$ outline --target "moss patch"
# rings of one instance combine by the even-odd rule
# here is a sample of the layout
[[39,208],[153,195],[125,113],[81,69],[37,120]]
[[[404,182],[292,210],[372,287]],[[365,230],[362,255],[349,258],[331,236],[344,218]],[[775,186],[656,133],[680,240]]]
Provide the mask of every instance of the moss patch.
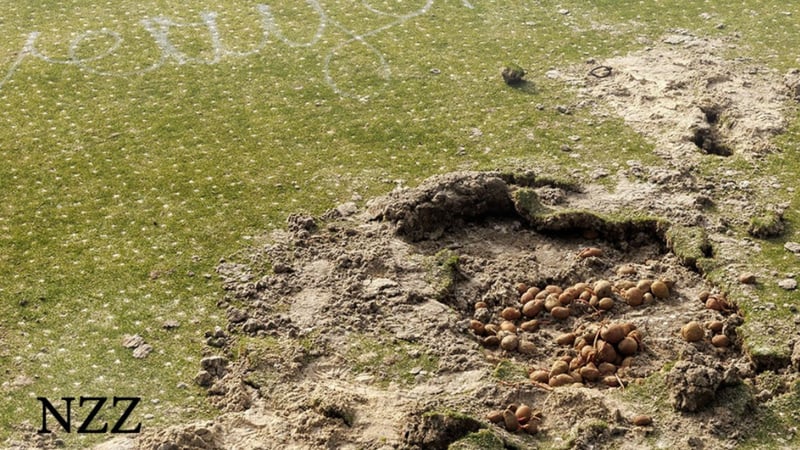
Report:
[[355,373],[366,373],[376,376],[376,382],[384,387],[393,382],[409,385],[414,383],[417,376],[429,376],[437,370],[439,359],[425,352],[423,346],[403,341],[398,341],[383,337],[378,338],[364,335],[354,335],[349,348],[345,356],[350,366]]
[[443,249],[435,254],[429,261],[428,280],[429,284],[434,288],[435,295],[437,299],[442,300],[451,295],[459,275],[459,270],[458,266],[459,260],[459,255],[454,251],[447,249]]
[[468,435],[451,444],[448,448],[448,450],[505,450],[506,448],[502,439],[501,439],[489,430],[480,430],[480,431],[468,434]]
[[670,249],[679,259],[685,266],[707,270],[711,268],[711,262],[709,258],[712,254],[712,248],[705,229],[698,227],[693,227],[678,225],[672,225],[666,232],[665,236],[667,245]]
[[528,372],[526,367],[505,358],[496,365],[492,372],[492,376],[502,381],[514,382],[517,381],[528,381]]

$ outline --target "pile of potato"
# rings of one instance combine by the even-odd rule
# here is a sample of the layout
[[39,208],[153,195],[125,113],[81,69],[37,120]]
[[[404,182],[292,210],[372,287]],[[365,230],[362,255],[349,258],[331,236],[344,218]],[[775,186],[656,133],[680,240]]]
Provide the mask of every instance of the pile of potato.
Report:
[[576,356],[566,355],[555,361],[550,368],[533,370],[530,374],[531,381],[555,387],[570,384],[600,382],[609,387],[619,387],[622,380],[616,375],[619,368],[630,366],[633,358],[643,347],[642,341],[643,335],[631,322],[609,324],[600,328],[592,327],[580,333],[572,332],[559,336],[556,341],[560,345],[570,346],[575,350]]
[[504,426],[507,431],[512,432],[526,432],[529,434],[533,434],[537,433],[542,419],[541,413],[524,404],[519,404],[512,403],[504,410],[493,410],[487,415],[487,419],[491,422],[498,425]]
[[[556,285],[548,285],[542,288],[519,283],[515,287],[520,296],[518,305],[499,307],[492,311],[487,303],[481,301],[474,304],[474,314],[469,327],[483,346],[526,355],[536,354],[539,350],[534,342],[534,333],[540,328],[549,324],[563,322],[570,318],[584,315],[595,316],[600,320],[612,313],[615,307],[637,307],[668,298],[674,283],[668,280],[641,279],[637,282],[622,280],[614,284],[607,280],[599,280],[593,283],[583,282],[564,288]],[[575,383],[601,383],[608,386],[619,386],[621,381],[617,374],[618,368],[630,365],[634,356],[643,348],[643,335],[631,322],[587,326],[579,325],[578,330],[558,336],[556,343],[563,346],[572,346],[573,351],[557,360],[548,369],[535,369],[530,374],[531,381],[555,387]]]

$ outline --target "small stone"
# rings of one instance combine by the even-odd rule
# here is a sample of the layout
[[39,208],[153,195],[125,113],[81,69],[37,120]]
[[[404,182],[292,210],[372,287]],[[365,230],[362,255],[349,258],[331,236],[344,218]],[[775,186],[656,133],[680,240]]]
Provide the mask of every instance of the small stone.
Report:
[[144,340],[139,334],[131,335],[127,334],[123,336],[122,343],[123,347],[132,349],[140,346],[144,344]]
[[800,243],[799,243],[791,241],[784,244],[784,248],[788,251],[796,254],[800,254]]
[[787,290],[795,290],[797,287],[797,281],[794,279],[790,278],[786,278],[781,280],[777,283],[780,288]]
[[553,70],[549,70],[545,73],[545,77],[549,79],[557,79],[561,77],[561,75],[559,71],[554,69]]
[[225,357],[216,355],[207,357],[201,359],[200,364],[203,370],[206,371],[212,375],[218,377],[222,377],[224,374],[229,361]]
[[213,376],[205,370],[201,370],[195,377],[194,380],[196,384],[202,387],[208,387],[212,385],[213,381]]
[[282,274],[293,273],[294,269],[290,266],[282,263],[275,263],[273,266],[273,272],[276,274]]
[[773,398],[773,394],[768,390],[764,389],[757,394],[755,396],[755,400],[762,403],[768,401]]
[[153,348],[150,344],[142,344],[134,349],[133,353],[133,357],[139,359],[145,358],[152,352]]
[[266,324],[254,318],[249,318],[244,324],[242,328],[245,333],[255,333],[261,330],[267,329]]
[[558,10],[558,13],[562,15],[569,15],[571,11],[565,8],[562,8]]
[[358,206],[353,202],[346,202],[336,207],[337,213],[342,217],[348,217],[358,212]]
[[228,386],[220,380],[213,384],[208,390],[208,395],[224,395],[228,393]]
[[162,324],[162,328],[167,329],[165,330],[170,330],[178,328],[181,324],[176,320],[167,320]]
[[243,322],[249,318],[247,312],[237,308],[232,308],[227,312],[228,320],[232,323],[238,323]]
[[687,443],[688,447],[694,449],[701,449],[705,447],[705,444],[703,440],[695,436],[693,436],[688,438]]
[[746,273],[741,273],[738,278],[739,282],[742,284],[755,284],[756,282],[756,275],[751,272],[744,272]]

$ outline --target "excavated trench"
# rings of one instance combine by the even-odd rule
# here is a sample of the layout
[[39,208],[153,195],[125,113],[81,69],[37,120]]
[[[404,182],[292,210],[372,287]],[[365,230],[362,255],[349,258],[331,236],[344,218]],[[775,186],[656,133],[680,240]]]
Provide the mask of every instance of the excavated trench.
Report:
[[691,140],[697,147],[706,153],[721,156],[731,156],[733,152],[730,146],[725,143],[721,133],[718,128],[718,123],[723,112],[723,108],[718,105],[710,105],[700,107],[705,117],[705,125],[697,127],[692,136]]

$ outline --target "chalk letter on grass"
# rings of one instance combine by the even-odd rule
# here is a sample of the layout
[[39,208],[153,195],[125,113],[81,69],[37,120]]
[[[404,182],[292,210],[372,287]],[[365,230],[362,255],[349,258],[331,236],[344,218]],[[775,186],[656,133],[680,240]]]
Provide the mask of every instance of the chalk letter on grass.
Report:
[[34,54],[34,45],[40,33],[38,32],[31,32],[28,36],[25,44],[22,49],[18,52],[17,57],[4,78],[0,82],[0,89],[11,79],[25,58],[29,55]]

